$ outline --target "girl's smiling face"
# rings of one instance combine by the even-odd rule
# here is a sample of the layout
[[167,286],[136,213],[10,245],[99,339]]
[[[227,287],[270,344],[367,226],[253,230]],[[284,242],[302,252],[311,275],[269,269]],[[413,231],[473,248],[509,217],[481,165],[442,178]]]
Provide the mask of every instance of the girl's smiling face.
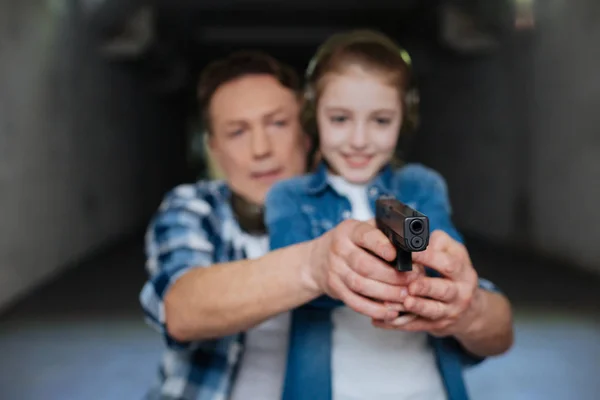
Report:
[[317,121],[319,130],[320,150],[323,157],[327,162],[332,172],[340,175],[349,182],[361,184],[366,183],[373,179],[385,164],[389,163],[394,155],[402,121],[402,106],[400,93],[397,87],[388,83],[381,74],[374,71],[368,71],[357,65],[350,65],[340,73],[330,73],[323,77],[322,88],[317,107]]

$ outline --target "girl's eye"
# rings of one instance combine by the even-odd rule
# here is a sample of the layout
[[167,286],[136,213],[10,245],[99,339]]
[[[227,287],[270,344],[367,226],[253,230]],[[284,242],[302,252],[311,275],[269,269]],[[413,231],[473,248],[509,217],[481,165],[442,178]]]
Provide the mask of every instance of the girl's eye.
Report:
[[376,118],[376,123],[382,126],[386,126],[390,124],[391,123],[391,119],[389,118]]
[[331,122],[338,124],[345,122],[349,119],[348,118],[347,116],[340,115],[338,116],[334,116],[330,117]]

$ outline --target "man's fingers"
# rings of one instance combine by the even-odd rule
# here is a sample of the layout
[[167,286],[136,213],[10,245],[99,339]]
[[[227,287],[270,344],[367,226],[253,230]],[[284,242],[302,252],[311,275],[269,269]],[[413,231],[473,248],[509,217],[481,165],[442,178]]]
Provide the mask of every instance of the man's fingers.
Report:
[[428,248],[421,252],[416,252],[412,253],[413,257],[413,261],[427,266],[439,272],[444,276],[454,280],[461,276],[463,269],[463,264],[461,260],[446,252],[443,252],[433,248]]
[[392,320],[386,321],[372,319],[372,325],[379,328],[386,329],[397,329],[418,318],[413,314],[404,314]]
[[340,280],[335,286],[341,300],[350,308],[359,313],[367,316],[373,319],[382,320],[389,320],[395,318],[398,314],[395,306],[390,304],[385,305],[384,303],[374,301],[354,293],[343,284]]
[[407,315],[398,318],[392,322],[379,321],[377,320],[372,320],[372,325],[379,328],[391,330],[396,330],[410,332],[427,332],[436,336],[448,336],[444,333],[444,329],[439,328],[440,323],[431,321],[423,318],[412,315]]
[[448,253],[463,260],[468,260],[469,258],[468,252],[465,246],[454,239],[445,232],[441,230],[436,230],[431,233],[428,248]]
[[408,285],[409,295],[417,297],[426,297],[448,303],[454,300],[458,294],[458,288],[454,282],[446,279],[426,277],[421,277]]
[[381,282],[393,285],[401,285],[406,286],[411,282],[415,280],[420,276],[424,275],[424,268],[416,265],[412,272],[400,272],[396,270],[386,262],[360,248],[356,248],[353,252],[349,253],[345,261],[349,267],[361,276]]
[[385,306],[389,309],[391,309],[398,312],[401,312],[405,311],[405,307],[401,303],[385,302],[384,301],[384,306]]
[[380,230],[368,223],[360,222],[354,226],[350,233],[350,240],[357,246],[367,250],[379,257],[391,262],[396,257],[396,251],[394,247],[386,237]]
[[431,320],[437,320],[448,317],[450,313],[450,307],[448,304],[435,300],[426,299],[418,297],[408,296],[403,303],[406,311]]
[[429,241],[428,247],[431,248],[442,251],[446,251],[456,241],[447,234],[447,233],[441,230],[436,230],[431,233]]
[[406,286],[392,285],[364,277],[356,272],[351,268],[346,268],[346,271],[341,273],[341,278],[346,287],[352,291],[361,295],[381,301],[394,302],[399,303],[403,301],[408,292]]
[[435,330],[436,326],[435,322],[422,318],[417,317],[410,320],[406,322],[393,328],[404,331],[413,332],[431,332]]

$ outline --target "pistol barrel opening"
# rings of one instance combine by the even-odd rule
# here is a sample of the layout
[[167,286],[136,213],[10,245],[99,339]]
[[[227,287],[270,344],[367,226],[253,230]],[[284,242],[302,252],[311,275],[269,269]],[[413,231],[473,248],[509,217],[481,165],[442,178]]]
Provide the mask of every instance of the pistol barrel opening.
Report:
[[414,220],[410,222],[409,227],[410,231],[414,234],[420,234],[423,232],[424,228],[423,222],[419,220]]

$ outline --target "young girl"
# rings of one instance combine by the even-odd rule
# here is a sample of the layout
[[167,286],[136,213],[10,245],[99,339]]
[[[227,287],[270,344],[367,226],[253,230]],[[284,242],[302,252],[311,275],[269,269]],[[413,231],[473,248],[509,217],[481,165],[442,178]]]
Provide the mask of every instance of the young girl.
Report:
[[[412,89],[410,60],[405,52],[384,35],[369,31],[357,31],[331,37],[319,50],[309,66],[303,117],[306,129],[313,135],[314,146],[322,158],[315,173],[276,184],[266,198],[266,221],[270,237],[271,248],[275,249],[316,238],[346,219],[367,220],[374,218],[375,200],[382,195],[390,195],[429,216],[431,230],[441,229],[457,240],[461,238],[452,224],[445,182],[439,174],[421,165],[409,164],[397,169],[392,167],[400,135],[408,132],[416,122],[416,92]],[[294,311],[283,399],[417,399],[430,400],[467,398],[461,373],[463,362],[468,358],[451,339],[437,339],[422,333],[378,329],[373,326],[370,319],[331,299],[324,296]]]

